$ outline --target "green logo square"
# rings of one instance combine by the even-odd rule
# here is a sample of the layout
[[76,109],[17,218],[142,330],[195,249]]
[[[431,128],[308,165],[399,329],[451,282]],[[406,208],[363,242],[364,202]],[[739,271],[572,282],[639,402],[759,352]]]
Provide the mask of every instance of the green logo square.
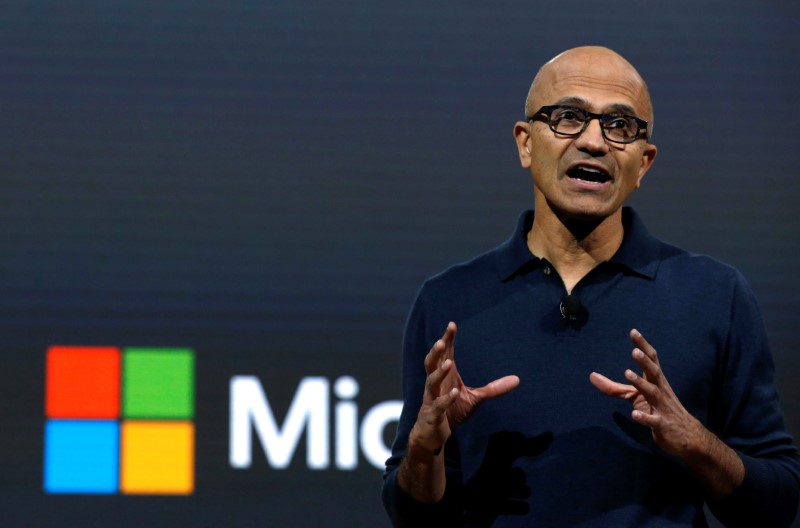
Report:
[[139,418],[192,419],[194,412],[194,352],[189,349],[151,348],[127,348],[123,351],[122,372],[122,414],[124,418]]

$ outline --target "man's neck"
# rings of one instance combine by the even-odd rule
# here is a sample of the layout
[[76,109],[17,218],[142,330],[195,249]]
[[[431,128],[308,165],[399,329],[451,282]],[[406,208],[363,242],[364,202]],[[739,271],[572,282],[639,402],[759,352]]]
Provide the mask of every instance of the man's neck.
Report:
[[547,207],[537,207],[532,227],[527,236],[527,245],[533,254],[550,262],[555,268],[564,282],[567,292],[571,292],[575,285],[596,266],[600,263],[608,260],[614,255],[621,245],[624,233],[622,221],[621,209],[601,220],[595,221],[578,220],[557,215]]

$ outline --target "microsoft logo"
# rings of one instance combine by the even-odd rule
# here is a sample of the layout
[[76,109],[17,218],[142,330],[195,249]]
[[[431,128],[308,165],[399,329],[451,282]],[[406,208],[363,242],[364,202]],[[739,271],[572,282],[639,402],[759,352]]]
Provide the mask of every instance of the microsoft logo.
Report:
[[47,350],[46,367],[44,488],[47,493],[86,494],[156,494],[185,495],[194,492],[194,352],[190,349],[91,347],[53,346]]

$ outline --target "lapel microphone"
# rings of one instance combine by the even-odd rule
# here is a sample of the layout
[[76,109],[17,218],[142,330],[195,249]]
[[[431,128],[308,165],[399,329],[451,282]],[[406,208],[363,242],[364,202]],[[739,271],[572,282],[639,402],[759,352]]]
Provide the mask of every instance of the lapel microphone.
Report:
[[578,317],[584,309],[579,297],[571,294],[567,294],[562,299],[560,303],[559,308],[562,317],[571,323],[577,321]]

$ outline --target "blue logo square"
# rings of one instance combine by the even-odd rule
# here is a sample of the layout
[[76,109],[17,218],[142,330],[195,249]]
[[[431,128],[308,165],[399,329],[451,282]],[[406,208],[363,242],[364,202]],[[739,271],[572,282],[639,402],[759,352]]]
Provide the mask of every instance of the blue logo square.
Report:
[[119,482],[119,425],[117,421],[99,420],[48,420],[45,425],[45,461],[44,490],[49,493],[99,494],[112,494],[118,492]]

